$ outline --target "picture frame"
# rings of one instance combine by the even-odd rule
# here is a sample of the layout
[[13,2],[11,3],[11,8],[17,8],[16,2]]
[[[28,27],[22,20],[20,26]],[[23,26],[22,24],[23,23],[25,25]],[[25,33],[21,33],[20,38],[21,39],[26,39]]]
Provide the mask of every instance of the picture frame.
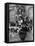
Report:
[[[34,8],[34,4],[30,4],[22,3],[5,3],[5,43],[17,43],[28,42],[34,42]],[[15,6],[15,5],[19,5],[23,6],[21,5],[28,6],[33,6],[33,37],[32,35],[33,39],[33,40],[29,40],[23,41],[13,41],[9,42],[9,16],[10,18],[9,14],[10,16],[9,5],[13,5],[12,4]]]

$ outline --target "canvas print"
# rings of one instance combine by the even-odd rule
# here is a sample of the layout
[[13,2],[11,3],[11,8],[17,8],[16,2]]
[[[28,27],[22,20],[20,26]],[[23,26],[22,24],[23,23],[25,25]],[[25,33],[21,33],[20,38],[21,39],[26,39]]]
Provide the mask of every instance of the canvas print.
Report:
[[7,34],[6,32],[7,37],[6,41],[7,39],[9,43],[12,42],[25,42],[29,41],[27,42],[35,40],[34,39],[34,33],[33,35],[34,31],[34,12],[33,14],[34,10],[34,5],[32,4],[27,4],[15,3],[9,3],[4,7],[7,9],[7,13],[5,14],[7,14],[7,18],[8,18],[6,22],[7,22],[7,32],[6,30]]

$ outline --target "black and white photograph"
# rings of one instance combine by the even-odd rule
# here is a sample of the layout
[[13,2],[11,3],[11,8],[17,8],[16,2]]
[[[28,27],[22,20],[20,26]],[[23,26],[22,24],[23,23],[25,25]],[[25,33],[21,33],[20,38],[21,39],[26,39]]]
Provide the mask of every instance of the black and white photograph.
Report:
[[34,4],[30,4],[18,3],[6,3],[5,6],[5,42],[12,43],[14,43],[17,42],[15,43],[20,42],[33,42],[34,40]]

